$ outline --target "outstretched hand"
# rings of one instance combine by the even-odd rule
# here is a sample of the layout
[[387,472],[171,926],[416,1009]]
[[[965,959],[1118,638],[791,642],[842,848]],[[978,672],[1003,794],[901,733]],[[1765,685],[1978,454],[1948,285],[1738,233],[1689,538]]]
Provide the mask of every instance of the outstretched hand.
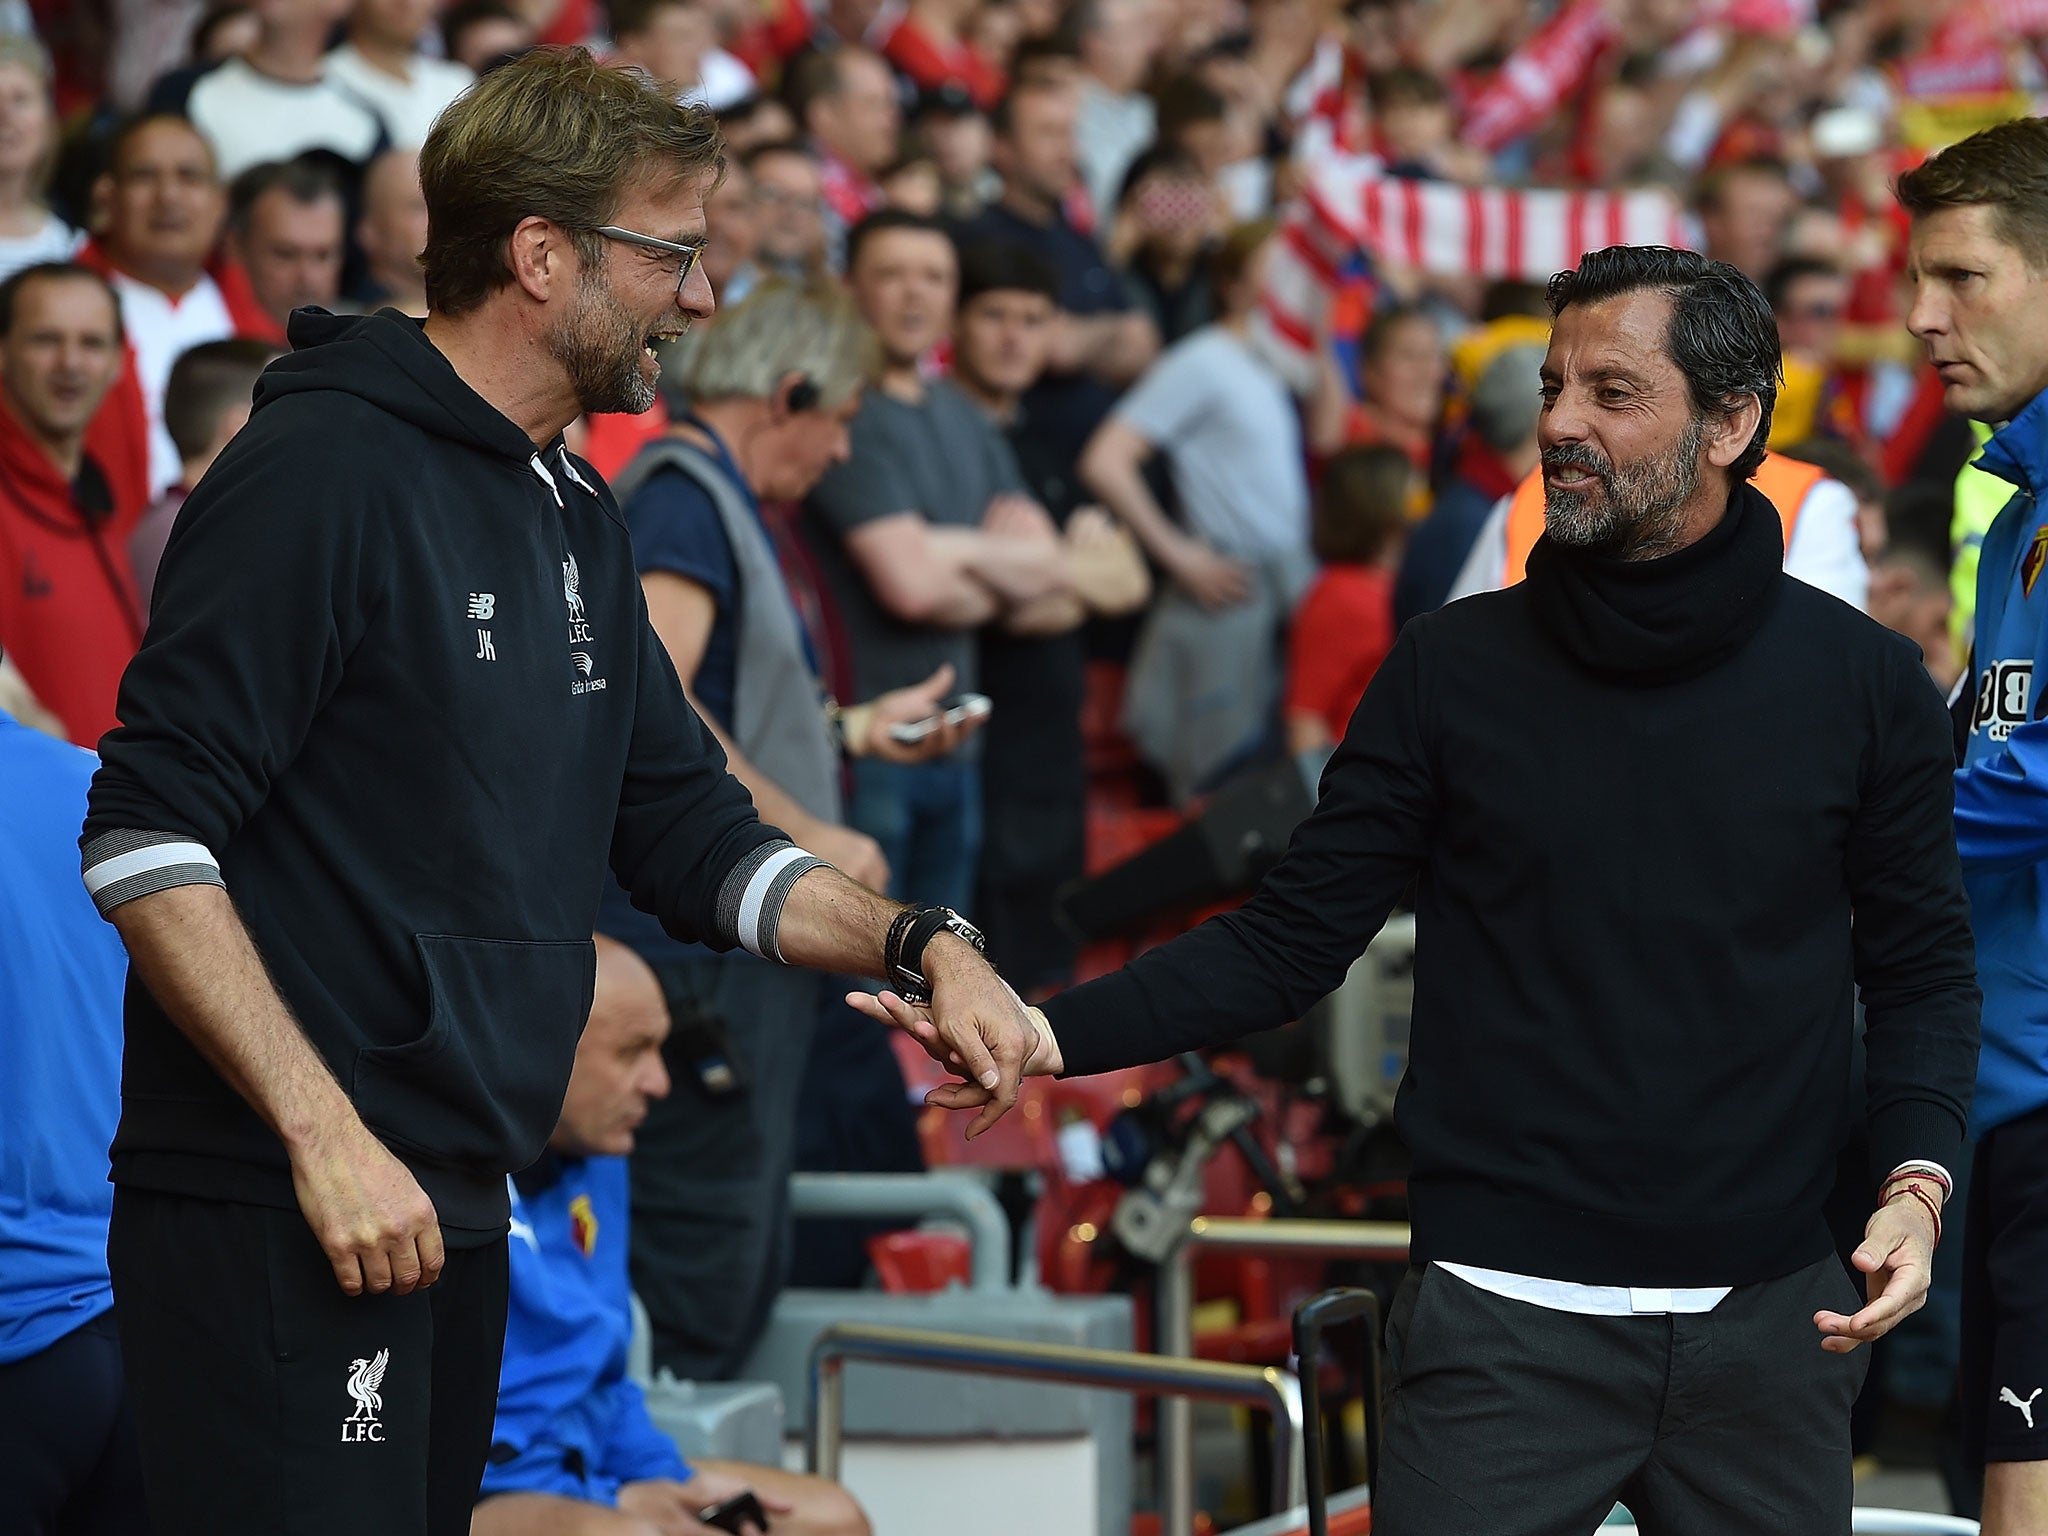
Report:
[[969,1140],[981,1134],[1015,1103],[1023,1076],[1057,1075],[1063,1064],[1053,1032],[1039,1009],[1027,1009],[1014,991],[965,944],[959,946],[979,964],[985,982],[964,966],[966,985],[949,985],[947,975],[934,975],[934,1002],[929,1006],[913,1005],[893,991],[848,993],[848,1003],[876,1021],[906,1031],[939,1063],[962,1079],[929,1091],[925,1103],[950,1110],[978,1110],[966,1133]]
[[1865,1239],[1851,1258],[1856,1268],[1867,1276],[1867,1305],[1851,1317],[1828,1311],[1817,1312],[1814,1321],[1823,1338],[1822,1347],[1830,1352],[1847,1353],[1884,1335],[1924,1304],[1931,1278],[1931,1264],[1935,1232],[1932,1219],[1918,1202],[1903,1198],[1878,1208],[1867,1225]]

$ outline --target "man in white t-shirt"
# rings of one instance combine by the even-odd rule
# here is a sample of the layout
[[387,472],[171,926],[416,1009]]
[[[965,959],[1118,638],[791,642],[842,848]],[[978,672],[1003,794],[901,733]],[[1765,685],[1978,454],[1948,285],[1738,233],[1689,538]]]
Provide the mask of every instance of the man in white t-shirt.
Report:
[[424,56],[419,47],[438,9],[433,0],[359,0],[350,17],[347,40],[326,56],[328,78],[346,87],[377,109],[391,143],[400,148],[419,148],[437,115],[475,80],[472,72],[461,63]]
[[[1249,331],[1275,229],[1269,221],[1239,226],[1226,238],[1212,265],[1223,318],[1176,343],[1142,376],[1089,441],[1079,461],[1080,478],[1101,503],[1124,522],[1167,576],[1135,650],[1126,692],[1125,729],[1146,759],[1165,776],[1176,799],[1185,799],[1228,771],[1257,742],[1278,699],[1280,629],[1315,572],[1309,537],[1309,499],[1299,418],[1285,383],[1256,347]],[[1169,518],[1148,487],[1142,470],[1155,453],[1164,456],[1181,507],[1181,525]]]
[[94,191],[105,210],[106,226],[81,258],[107,276],[117,295],[149,431],[151,497],[158,496],[178,478],[182,461],[162,421],[164,392],[173,362],[188,348],[236,334],[237,319],[206,265],[221,230],[226,201],[209,146],[191,124],[170,116],[149,116],[127,126],[111,145],[108,169]]
[[1075,148],[1097,220],[1106,228],[1114,214],[1128,166],[1157,138],[1157,113],[1152,97],[1143,90],[1159,48],[1158,30],[1151,8],[1135,0],[1083,0],[1070,15],[1079,44],[1082,70]]
[[641,69],[674,91],[682,102],[721,111],[754,93],[758,82],[745,64],[717,44],[717,18],[697,0],[612,0],[609,10],[617,63]]
[[[1248,338],[1248,329],[1271,236],[1271,225],[1253,224],[1232,232],[1214,262],[1223,317],[1178,342],[1140,378],[1089,442],[1078,467],[1087,487],[1125,522],[1177,587],[1208,609],[1222,609],[1243,601],[1263,571],[1291,602],[1312,574],[1308,527],[1308,495],[1298,413],[1282,381]],[[1165,455],[1186,527],[1176,527],[1146,488],[1141,468],[1156,453]]]
[[384,122],[372,104],[329,72],[324,54],[333,29],[349,11],[348,0],[299,0],[298,4],[258,6],[259,35],[256,47],[186,80],[181,90],[161,90],[152,97],[152,108],[185,115],[212,145],[221,177],[229,181],[252,165],[323,149],[360,168],[388,143]]

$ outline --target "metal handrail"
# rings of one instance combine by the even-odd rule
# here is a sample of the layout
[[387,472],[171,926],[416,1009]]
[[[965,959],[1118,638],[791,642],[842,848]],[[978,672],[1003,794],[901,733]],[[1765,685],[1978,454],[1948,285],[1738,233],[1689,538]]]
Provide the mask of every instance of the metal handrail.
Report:
[[1273,1422],[1273,1502],[1276,1513],[1300,1503],[1304,1493],[1302,1408],[1299,1382],[1293,1373],[1280,1368],[1206,1362],[1045,1342],[1000,1339],[883,1325],[839,1324],[824,1331],[811,1351],[806,1463],[813,1474],[836,1480],[842,1457],[844,1403],[843,1364],[853,1358],[914,1367],[1056,1381],[1143,1394],[1169,1394],[1172,1401],[1196,1398],[1265,1408]]
[[795,1219],[951,1216],[969,1228],[971,1261],[969,1289],[975,1291],[1005,1290],[1010,1287],[1012,1260],[1011,1230],[1004,1209],[989,1190],[970,1176],[956,1173],[889,1174],[876,1173],[794,1173],[789,1182],[791,1214]]
[[[1159,1270],[1154,1343],[1160,1357],[1187,1359],[1193,1357],[1193,1265],[1200,1251],[1229,1251],[1314,1257],[1404,1261],[1409,1257],[1410,1231],[1406,1224],[1338,1220],[1264,1219],[1200,1216],[1191,1220],[1187,1236]],[[1192,1536],[1194,1521],[1193,1419],[1189,1403],[1183,1398],[1165,1398],[1158,1405],[1160,1453],[1158,1499],[1162,1515],[1162,1536]]]
[[[1851,1529],[1855,1536],[1976,1536],[1980,1529],[1978,1522],[1966,1518],[1930,1513],[1859,1507],[1852,1511]],[[1633,1536],[1637,1529],[1632,1523],[1601,1528],[1605,1536]]]

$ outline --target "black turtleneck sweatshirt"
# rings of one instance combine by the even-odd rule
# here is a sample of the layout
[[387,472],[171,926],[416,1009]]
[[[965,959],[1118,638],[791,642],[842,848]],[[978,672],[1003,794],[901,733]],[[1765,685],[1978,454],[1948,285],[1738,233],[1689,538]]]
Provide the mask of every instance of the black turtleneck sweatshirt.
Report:
[[[1852,1122],[1866,1106],[1877,1171],[1920,1157],[1953,1165],[1975,1070],[1980,995],[1953,831],[1950,722],[1912,646],[1848,606],[1783,574],[1780,523],[1764,497],[1743,485],[1720,523],[1696,544],[1656,561],[1622,562],[1537,544],[1523,585],[1454,604],[1408,625],[1366,694],[1285,857],[1247,904],[1046,1005],[1070,1074],[1093,1073],[1223,1041],[1293,1019],[1337,984],[1413,879],[1418,890],[1412,1051],[1395,1118],[1410,1151],[1414,1255],[1573,1282],[1654,1286],[1741,1285],[1789,1273],[1831,1251],[1821,1209]],[[1867,1078],[1852,1084],[1853,1002],[1859,986],[1867,1009]]]

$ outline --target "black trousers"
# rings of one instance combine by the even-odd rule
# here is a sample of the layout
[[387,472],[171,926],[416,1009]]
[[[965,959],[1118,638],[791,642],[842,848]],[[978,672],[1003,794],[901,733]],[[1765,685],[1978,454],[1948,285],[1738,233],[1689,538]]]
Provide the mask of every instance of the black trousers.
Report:
[[[655,966],[676,1024],[664,1053],[673,1085],[669,1097],[652,1103],[633,1150],[630,1252],[634,1287],[650,1313],[654,1362],[685,1380],[731,1380],[749,1358],[788,1275],[791,1239],[787,1186],[796,1155],[798,1102],[814,1029],[827,1002],[827,978],[741,957],[663,963]],[[738,1082],[722,1095],[708,1092],[683,1021],[691,1019],[719,1031]],[[856,1017],[833,990],[830,1002],[849,1019]]]
[[1374,1522],[1375,1536],[1572,1536],[1593,1531],[1620,1501],[1648,1536],[1848,1536],[1853,1496],[1848,1414],[1867,1366],[1868,1348],[1841,1357],[1824,1351],[1811,1317],[1822,1308],[1853,1313],[1862,1294],[1832,1256],[1788,1277],[1734,1289],[1713,1311],[1697,1315],[1584,1316],[1490,1294],[1433,1265],[1408,1273],[1389,1312],[1387,1335],[1392,1374]]
[[115,1315],[104,1312],[40,1352],[0,1366],[0,1531],[12,1536],[147,1536],[148,1525],[134,1425],[128,1408]]
[[300,1213],[123,1188],[116,1191],[109,1250],[123,1348],[155,1536],[466,1536],[491,1438],[507,1308],[506,1241],[450,1252],[440,1281],[408,1296],[346,1296]]
[[1993,1461],[2048,1461],[2048,1281],[2048,1109],[2038,1109],[1987,1132],[1976,1147],[1967,1209],[1962,1303],[1961,1418],[1966,1455],[1973,1467]]

